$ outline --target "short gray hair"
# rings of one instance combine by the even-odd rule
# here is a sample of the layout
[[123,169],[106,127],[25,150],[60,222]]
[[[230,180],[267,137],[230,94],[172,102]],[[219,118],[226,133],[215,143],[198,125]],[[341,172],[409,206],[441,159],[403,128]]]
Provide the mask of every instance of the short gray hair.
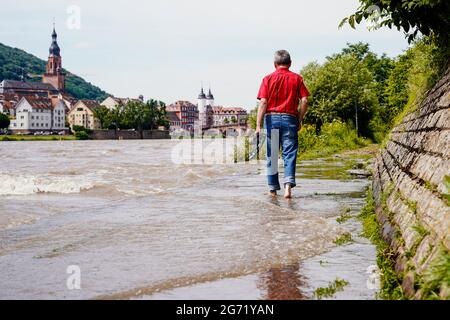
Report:
[[285,50],[279,50],[275,52],[274,57],[274,62],[278,65],[280,65],[287,66],[291,64],[291,58],[289,52]]

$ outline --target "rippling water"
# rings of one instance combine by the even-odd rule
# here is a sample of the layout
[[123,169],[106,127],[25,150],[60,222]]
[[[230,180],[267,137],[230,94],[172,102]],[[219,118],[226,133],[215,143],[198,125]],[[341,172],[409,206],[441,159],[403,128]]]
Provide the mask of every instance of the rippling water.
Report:
[[[203,164],[174,164],[171,160],[172,149],[180,142],[165,140],[146,140],[142,141],[105,141],[11,142],[0,144],[0,266],[0,298],[91,298],[106,297],[125,298],[154,295],[159,292],[215,281],[229,281],[241,277],[253,277],[270,272],[272,278],[285,279],[298,262],[325,252],[333,246],[331,241],[343,230],[334,220],[344,202],[352,203],[355,192],[360,199],[367,181],[343,179],[333,171],[324,173],[323,163],[317,166],[317,162],[305,162],[298,172],[299,185],[292,200],[272,199],[265,194],[264,162],[213,165]],[[78,265],[81,271],[81,290],[68,290],[66,268],[70,265]],[[339,194],[330,196],[330,190]]]

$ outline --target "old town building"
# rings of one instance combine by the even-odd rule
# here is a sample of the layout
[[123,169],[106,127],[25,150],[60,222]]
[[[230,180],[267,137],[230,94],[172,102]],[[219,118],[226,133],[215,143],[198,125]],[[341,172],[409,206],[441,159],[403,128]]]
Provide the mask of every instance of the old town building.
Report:
[[51,131],[58,132],[66,130],[65,123],[65,105],[63,101],[57,98],[53,99],[42,97],[29,97],[22,97],[15,107],[15,118],[11,122],[9,128],[13,133],[31,133],[39,131]]
[[144,102],[144,96],[140,95],[138,99],[130,98],[125,98],[111,97],[113,96],[107,97],[103,102],[99,103],[103,106],[104,106],[110,110],[112,110],[119,106],[123,106],[127,104],[128,102],[133,101],[140,102]]
[[72,108],[68,114],[67,119],[71,129],[74,126],[81,126],[88,129],[95,130],[100,129],[100,124],[94,113],[95,109],[102,107],[97,101],[93,100],[79,100]]
[[213,126],[217,126],[234,125],[239,124],[241,125],[246,123],[247,119],[247,111],[240,107],[230,107],[216,106],[212,107],[213,115]]
[[166,107],[167,116],[170,122],[170,126],[172,130],[178,129],[182,129],[191,131],[194,130],[194,126],[198,119],[198,111],[197,106],[188,101],[178,101],[172,104],[171,104]]

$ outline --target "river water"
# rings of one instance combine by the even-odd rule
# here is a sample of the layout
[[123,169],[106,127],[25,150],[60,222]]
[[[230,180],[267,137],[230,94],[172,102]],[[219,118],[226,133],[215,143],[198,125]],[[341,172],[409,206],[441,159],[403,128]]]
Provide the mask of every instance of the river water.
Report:
[[[344,208],[355,216],[364,202],[364,194],[368,180],[352,178],[345,173],[347,159],[328,159],[304,162],[298,166],[298,185],[291,200],[266,196],[264,161],[218,164],[197,162],[193,164],[174,161],[174,151],[181,142],[176,140],[147,140],[142,141],[90,141],[2,142],[0,148],[0,298],[63,299],[117,298],[158,299],[228,299],[304,299],[313,298],[313,289],[325,285],[337,277],[344,278],[351,283],[334,298],[371,299],[376,293],[366,287],[367,268],[374,263],[374,249],[367,241],[358,237],[360,226],[355,218],[342,225],[335,221]],[[354,235],[355,243],[337,247],[332,241],[346,230]],[[80,289],[70,287],[73,269],[80,282]]]

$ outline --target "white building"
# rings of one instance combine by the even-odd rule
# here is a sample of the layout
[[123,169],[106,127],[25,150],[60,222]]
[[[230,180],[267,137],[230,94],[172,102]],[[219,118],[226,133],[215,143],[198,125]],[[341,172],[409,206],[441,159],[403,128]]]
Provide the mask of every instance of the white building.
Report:
[[123,106],[127,104],[128,102],[133,101],[138,101],[142,102],[145,100],[144,99],[143,95],[140,95],[138,99],[128,98],[108,97],[102,102],[100,103],[103,107],[104,106],[110,110],[112,110],[119,106]]
[[210,128],[213,124],[213,115],[212,108],[214,105],[214,97],[211,92],[211,89],[209,89],[208,95],[205,95],[204,91],[202,86],[200,93],[198,97],[198,104],[197,104],[199,115],[199,122],[202,128]]
[[216,126],[237,125],[241,125],[246,124],[248,116],[247,112],[244,108],[240,107],[230,107],[216,106],[212,108],[213,110],[213,125]]
[[60,99],[54,99],[39,97],[22,97],[15,107],[15,118],[11,122],[9,129],[16,133],[30,133],[40,131],[59,131],[68,130],[65,126],[65,103]]

